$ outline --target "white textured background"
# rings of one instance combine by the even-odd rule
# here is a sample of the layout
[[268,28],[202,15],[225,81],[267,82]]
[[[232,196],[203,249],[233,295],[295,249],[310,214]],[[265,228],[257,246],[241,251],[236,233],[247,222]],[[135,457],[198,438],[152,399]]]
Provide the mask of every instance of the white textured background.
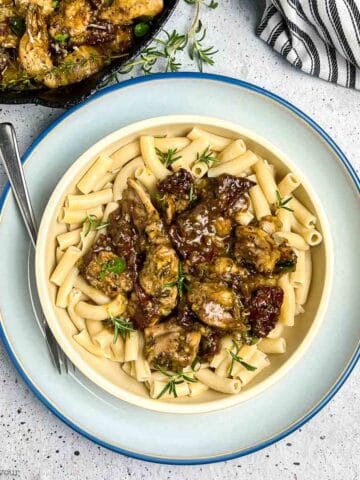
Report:
[[[0,348],[0,478],[42,480],[68,479],[161,480],[231,480],[235,478],[258,480],[326,480],[354,480],[360,478],[360,402],[359,367],[352,375],[340,392],[312,421],[287,438],[268,448],[250,456],[214,465],[189,467],[163,466],[132,460],[106,450],[81,437],[56,419],[32,394],[17,375],[2,346]],[[216,64],[210,71],[249,81],[270,90],[292,102],[315,120],[332,136],[359,171],[360,93],[332,85],[305,75],[293,68],[254,35],[254,29],[259,20],[263,5],[263,0],[221,0],[218,10],[204,12],[202,18],[208,26],[209,41],[217,46]],[[0,122],[9,121],[15,124],[22,152],[31,144],[37,135],[59,115],[62,111],[32,106],[8,106],[0,105]],[[176,27],[180,32],[188,23],[192,8],[180,0],[177,11],[167,25],[169,31]],[[0,166],[0,190],[5,182],[5,174]],[[182,70],[192,70],[193,66],[184,61]]]

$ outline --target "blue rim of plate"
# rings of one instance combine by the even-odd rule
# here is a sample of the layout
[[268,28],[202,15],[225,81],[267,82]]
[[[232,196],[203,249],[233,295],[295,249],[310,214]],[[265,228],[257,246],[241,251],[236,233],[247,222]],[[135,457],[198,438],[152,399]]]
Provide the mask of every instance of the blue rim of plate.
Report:
[[[80,428],[68,419],[47,400],[35,386],[22,368],[14,355],[5,335],[1,322],[0,323],[0,337],[10,358],[16,369],[26,384],[34,394],[52,413],[78,433],[101,446],[121,454],[140,460],[163,464],[184,465],[193,465],[215,463],[241,457],[261,450],[281,440],[300,428],[324,408],[340,389],[349,377],[360,357],[360,345],[356,350],[344,371],[328,393],[306,415],[279,434],[255,446],[233,453],[206,459],[166,459],[146,455],[142,455],[109,444],[97,438]],[[289,110],[315,130],[340,159],[360,194],[360,179],[343,152],[327,133],[313,120],[298,108],[286,100],[271,92],[250,83],[230,77],[212,74],[192,72],[176,72],[178,73],[157,74],[128,80],[108,87],[98,92],[90,98],[65,112],[40,134],[34,142],[26,151],[22,158],[23,164],[28,159],[35,148],[53,129],[65,119],[83,106],[90,103],[94,100],[116,90],[142,83],[166,79],[191,78],[211,80],[244,88],[262,95],[276,102]],[[10,188],[9,183],[7,183],[0,198],[0,217]]]

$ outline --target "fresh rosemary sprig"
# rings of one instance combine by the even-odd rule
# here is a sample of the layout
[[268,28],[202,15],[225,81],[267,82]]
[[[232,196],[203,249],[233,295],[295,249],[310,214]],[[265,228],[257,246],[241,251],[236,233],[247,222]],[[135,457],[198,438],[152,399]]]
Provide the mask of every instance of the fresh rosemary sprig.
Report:
[[181,158],[181,155],[175,156],[177,152],[177,148],[169,148],[167,152],[165,153],[156,147],[155,150],[161,161],[164,165],[166,167],[168,167],[177,160]]
[[212,163],[216,161],[216,158],[213,153],[209,146],[206,147],[206,148],[201,154],[197,153],[196,163],[200,162],[204,162],[209,168],[211,167]]
[[234,340],[232,340],[233,344],[235,348],[235,353],[230,350],[228,350],[229,355],[230,354],[231,358],[231,362],[228,375],[231,376],[235,361],[236,362],[237,362],[244,367],[249,371],[254,371],[258,368],[256,367],[251,365],[246,362],[241,358],[243,357],[238,356],[239,350],[240,352],[240,347],[238,343]]
[[276,190],[277,204],[277,208],[282,208],[288,211],[292,212],[295,211],[286,205],[290,202],[290,201],[292,198],[291,196],[286,199],[283,198],[278,190]]
[[161,367],[160,365],[156,365],[156,369],[170,379],[165,386],[156,398],[158,399],[162,397],[165,393],[169,392],[169,394],[174,396],[174,398],[177,398],[176,386],[185,382],[196,383],[197,379],[193,377],[188,376],[183,372],[179,372],[175,373],[169,372]]
[[88,214],[85,220],[86,228],[85,236],[87,236],[90,232],[91,231],[97,231],[101,230],[105,228],[109,225],[109,222],[101,222],[101,219],[100,219],[94,215],[90,214],[91,215]]
[[194,199],[194,187],[193,182],[190,187],[188,196],[190,204],[191,203],[192,203]]
[[208,8],[212,9],[216,9],[218,6],[218,2],[214,1],[216,0],[211,0],[210,3],[207,3],[203,0],[186,0],[184,1],[190,5],[195,5],[199,3],[200,3],[207,6]]
[[189,290],[189,287],[186,282],[187,282],[186,278],[183,273],[183,265],[181,261],[179,261],[178,268],[178,277],[176,281],[167,283],[163,286],[166,287],[170,287],[177,286],[179,297],[182,298],[184,291],[184,289]]
[[115,344],[117,341],[119,335],[119,333],[124,340],[125,340],[130,333],[134,331],[135,331],[134,328],[133,324],[130,320],[110,315],[108,320],[109,324],[113,326],[114,328],[114,332],[113,343]]
[[103,263],[101,266],[101,270],[99,274],[99,278],[100,280],[104,280],[106,275],[109,273],[120,274],[126,269],[126,263],[125,259],[121,258],[115,258]]

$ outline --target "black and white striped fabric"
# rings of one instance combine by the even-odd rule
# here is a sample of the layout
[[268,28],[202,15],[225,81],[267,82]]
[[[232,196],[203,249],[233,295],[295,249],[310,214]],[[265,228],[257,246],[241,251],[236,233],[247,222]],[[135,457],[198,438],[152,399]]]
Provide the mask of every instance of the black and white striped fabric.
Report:
[[360,89],[360,0],[266,0],[266,7],[260,24],[257,29],[257,35],[287,59],[292,64],[307,73],[346,87]]

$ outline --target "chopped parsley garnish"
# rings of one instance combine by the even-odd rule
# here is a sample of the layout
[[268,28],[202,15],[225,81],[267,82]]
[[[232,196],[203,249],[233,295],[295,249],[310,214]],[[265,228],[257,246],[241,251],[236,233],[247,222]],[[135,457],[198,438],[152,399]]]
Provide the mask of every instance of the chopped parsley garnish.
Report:
[[161,161],[167,169],[172,163],[181,158],[181,155],[176,156],[177,150],[177,148],[172,149],[170,147],[166,153],[162,152],[159,148],[155,147],[156,152]]
[[229,355],[230,354],[231,358],[231,362],[229,370],[229,376],[231,376],[235,361],[241,365],[249,371],[254,371],[258,368],[256,367],[251,365],[244,361],[242,357],[238,356],[239,350],[240,352],[240,347],[238,343],[234,340],[233,339],[233,344],[235,348],[235,353],[230,350],[228,350]]
[[162,390],[156,398],[158,399],[162,397],[165,393],[169,392],[169,394],[174,396],[174,398],[177,398],[177,393],[176,389],[177,385],[181,384],[185,382],[196,383],[197,379],[189,376],[183,372],[179,372],[175,373],[169,372],[161,367],[160,365],[156,365],[156,369],[164,375],[170,379],[168,381]]
[[287,206],[287,205],[290,201],[292,198],[293,197],[289,197],[286,199],[282,198],[279,191],[277,189],[276,193],[277,201],[277,208],[282,208],[291,212],[294,210]]
[[105,276],[109,273],[120,274],[126,269],[126,263],[125,259],[118,257],[120,258],[115,258],[110,260],[106,262],[101,265],[101,270],[99,274],[99,276],[100,280],[104,280]]

